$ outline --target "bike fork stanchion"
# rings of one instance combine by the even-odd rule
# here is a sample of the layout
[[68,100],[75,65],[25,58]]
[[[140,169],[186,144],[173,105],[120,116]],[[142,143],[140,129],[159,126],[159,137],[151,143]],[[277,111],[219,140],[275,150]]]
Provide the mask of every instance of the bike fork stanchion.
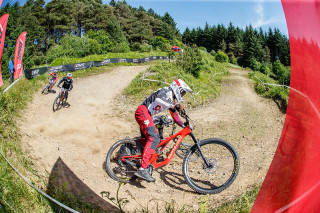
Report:
[[204,154],[202,150],[201,149],[199,142],[195,137],[193,133],[191,132],[190,134],[196,145],[196,146],[198,149],[200,153],[200,154],[205,162],[208,168],[210,165],[210,164]]

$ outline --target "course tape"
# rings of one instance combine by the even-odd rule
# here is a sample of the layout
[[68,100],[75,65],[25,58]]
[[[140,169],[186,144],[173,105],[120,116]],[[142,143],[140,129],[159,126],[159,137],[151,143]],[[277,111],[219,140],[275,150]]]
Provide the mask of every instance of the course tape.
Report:
[[142,63],[147,62],[153,60],[165,59],[169,59],[169,57],[167,56],[149,56],[151,57],[139,58],[141,59],[125,58],[116,58],[106,59],[102,61],[98,61],[82,62],[73,64],[69,64],[57,66],[49,67],[42,67],[33,69],[29,69],[25,70],[25,77],[30,80],[31,79],[47,72],[57,71],[59,72],[70,71],[74,71],[91,68],[92,67],[97,67],[102,66],[113,63]]
[[6,161],[15,171],[22,179],[32,187],[35,189],[44,196],[51,200],[53,202],[67,210],[73,213],[79,213],[79,212],[61,203],[50,196],[48,195],[44,192],[34,185],[24,176],[10,163],[2,153],[0,150],[0,153],[2,156]]
[[12,86],[22,78],[22,76],[20,77],[9,86],[2,92],[4,93],[9,90]]

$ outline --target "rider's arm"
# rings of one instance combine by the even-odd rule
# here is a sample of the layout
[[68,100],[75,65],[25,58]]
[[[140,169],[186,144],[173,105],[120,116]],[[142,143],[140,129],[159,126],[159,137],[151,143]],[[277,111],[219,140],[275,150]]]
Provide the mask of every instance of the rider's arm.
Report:
[[58,88],[59,86],[62,82],[63,82],[64,78],[62,78],[59,82],[57,86]]
[[70,92],[73,88],[73,81],[72,79],[71,84],[69,90]]
[[175,123],[176,123],[181,127],[183,128],[184,126],[184,124],[181,119],[179,115],[177,110],[174,108],[169,108],[169,111]]

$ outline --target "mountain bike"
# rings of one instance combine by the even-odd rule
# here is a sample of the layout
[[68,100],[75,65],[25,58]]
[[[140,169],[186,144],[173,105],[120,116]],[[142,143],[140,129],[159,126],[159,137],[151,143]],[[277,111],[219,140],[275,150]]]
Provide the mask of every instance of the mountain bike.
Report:
[[51,90],[55,83],[53,80],[50,80],[43,90],[42,89],[42,94],[48,94],[50,90]]
[[62,106],[66,105],[66,101],[65,94],[67,90],[68,89],[66,89],[62,87],[61,86],[61,90],[58,95],[55,99],[53,103],[53,112],[57,111],[57,110],[61,109]]
[[[185,127],[180,131],[161,140],[155,152],[150,159],[148,169],[151,175],[154,170],[169,164],[185,137],[190,136],[195,144],[190,148],[185,149],[182,169],[183,175],[190,188],[199,193],[204,194],[214,194],[223,191],[233,183],[238,174],[240,166],[240,162],[239,157],[234,147],[229,143],[221,139],[215,138],[209,138],[201,141],[197,140],[192,131],[193,129],[191,125],[189,116],[186,113],[184,108],[179,113],[181,117],[186,118]],[[121,182],[129,182],[136,179],[135,172],[141,165],[143,147],[141,138],[133,139],[128,137],[115,143],[108,151],[106,159],[106,170],[109,176],[115,180]],[[173,146],[166,156],[164,150],[171,141],[174,142]]]

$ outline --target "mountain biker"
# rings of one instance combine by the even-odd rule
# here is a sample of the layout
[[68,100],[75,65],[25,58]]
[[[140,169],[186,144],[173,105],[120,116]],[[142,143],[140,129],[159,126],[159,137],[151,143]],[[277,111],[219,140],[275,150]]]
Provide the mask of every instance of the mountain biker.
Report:
[[59,71],[55,70],[49,74],[48,78],[49,82],[53,82],[52,86],[55,86],[53,85],[57,82],[58,76],[57,72]]
[[62,89],[63,87],[65,90],[65,101],[67,100],[68,96],[68,91],[71,91],[73,88],[73,84],[72,75],[73,74],[69,73],[65,76],[67,77],[62,78],[59,82],[57,86],[58,88],[59,86],[63,81]]
[[160,141],[158,133],[153,121],[152,116],[165,110],[168,108],[173,119],[180,127],[184,127],[184,125],[180,118],[178,114],[180,107],[176,102],[180,103],[183,99],[182,98],[187,92],[194,93],[183,80],[178,79],[173,81],[169,87],[164,87],[159,89],[153,93],[147,98],[144,101],[137,109],[135,113],[135,118],[140,127],[141,132],[143,133],[147,140],[146,144],[143,151],[141,166],[135,173],[135,175],[150,182],[154,182],[155,180],[150,174],[147,169],[150,159],[152,155],[155,151]]

